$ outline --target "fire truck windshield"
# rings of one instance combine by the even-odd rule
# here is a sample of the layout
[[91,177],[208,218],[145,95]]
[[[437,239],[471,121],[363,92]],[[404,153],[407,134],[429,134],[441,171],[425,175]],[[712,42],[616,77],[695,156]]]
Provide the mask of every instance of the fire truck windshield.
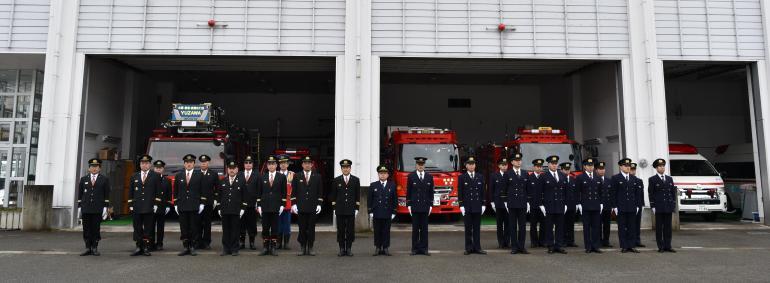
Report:
[[187,154],[193,154],[197,156],[204,154],[211,156],[210,167],[214,169],[224,169],[224,161],[222,157],[225,149],[223,144],[216,145],[210,141],[180,141],[153,141],[149,144],[148,153],[155,160],[163,160],[166,164],[166,172],[174,172],[183,168],[183,164],[182,157]]
[[715,169],[710,163],[705,160],[671,160],[671,175],[674,176],[720,176]]
[[399,161],[399,171],[406,172],[410,172],[415,170],[415,166],[414,157],[426,157],[427,159],[425,170],[427,171],[440,172],[452,172],[457,171],[458,163],[458,152],[454,144],[403,144],[400,151],[401,155]]
[[559,156],[559,163],[566,162],[571,162],[576,158],[572,144],[562,143],[556,143],[552,144],[544,143],[521,143],[520,148],[523,158],[522,167],[528,170],[532,169],[532,160],[540,158],[545,160],[548,156],[555,155]]

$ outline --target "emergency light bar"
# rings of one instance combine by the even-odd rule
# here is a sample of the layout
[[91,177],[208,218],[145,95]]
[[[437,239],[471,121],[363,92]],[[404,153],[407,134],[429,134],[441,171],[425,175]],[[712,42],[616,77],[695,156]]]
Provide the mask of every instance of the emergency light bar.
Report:
[[669,153],[672,154],[697,154],[698,152],[697,148],[695,146],[688,144],[680,144],[677,143],[673,144],[669,144]]
[[418,133],[419,134],[444,134],[449,129],[444,129],[426,128],[411,128],[407,130],[407,133],[412,134]]
[[521,129],[519,130],[519,134],[563,134],[563,131],[559,129],[553,129],[550,127],[540,127],[537,129]]

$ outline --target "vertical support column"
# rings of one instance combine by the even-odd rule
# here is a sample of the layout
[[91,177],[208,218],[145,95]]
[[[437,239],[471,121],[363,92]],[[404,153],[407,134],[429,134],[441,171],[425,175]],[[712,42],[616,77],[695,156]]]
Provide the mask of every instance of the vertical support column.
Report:
[[[756,62],[756,74],[753,78],[755,81],[753,89],[755,100],[757,104],[754,118],[757,124],[757,134],[759,137],[755,140],[763,143],[754,147],[760,150],[755,154],[759,156],[760,172],[764,174],[757,175],[762,179],[757,179],[758,187],[757,197],[758,201],[758,207],[761,214],[762,220],[766,225],[770,224],[770,220],[766,216],[770,214],[770,205],[763,205],[770,202],[770,167],[770,127],[766,124],[770,119],[770,78],[770,66],[766,59]],[[763,18],[764,41],[765,57],[770,56],[770,2],[766,1],[760,1],[762,18]]]
[[[650,1],[630,2],[628,7],[630,43],[630,58],[622,62],[624,83],[623,104],[625,143],[625,155],[639,163],[640,167],[637,171],[637,176],[646,182],[646,178],[654,174],[654,170],[651,166],[652,160],[659,158],[668,158],[668,139],[664,80],[662,60],[658,59],[657,52],[655,25],[654,3]],[[644,209],[642,226],[651,227],[650,209]],[[647,193],[645,193],[645,206],[649,203]],[[675,225],[679,225],[677,218]]]
[[85,61],[85,55],[76,53],[76,38],[79,6],[77,1],[51,1],[45,68],[40,128],[38,161],[36,165],[36,185],[54,185],[53,205],[54,209],[53,227],[74,227],[75,217],[75,185],[77,181],[79,157],[79,143],[81,128],[81,107]]

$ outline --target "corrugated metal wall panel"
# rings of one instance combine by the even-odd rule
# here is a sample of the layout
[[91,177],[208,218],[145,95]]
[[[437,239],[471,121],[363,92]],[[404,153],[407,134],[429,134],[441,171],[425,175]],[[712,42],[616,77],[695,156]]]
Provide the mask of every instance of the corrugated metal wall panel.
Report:
[[[372,0],[372,53],[383,55],[407,55],[425,56],[464,53],[482,56],[488,56],[501,53],[516,55],[623,55],[628,54],[628,34],[627,9],[625,0],[434,0]],[[516,31],[506,31],[501,35],[496,29],[502,18],[503,23]]]
[[7,0],[0,2],[0,51],[45,52],[47,39],[48,28],[49,0]]
[[[269,0],[265,1],[245,0],[149,0],[143,0],[82,0],[78,33],[78,49],[105,53],[115,49],[170,53],[182,53],[186,51],[237,51],[241,52],[260,51],[275,52],[341,54],[344,50],[345,0]],[[212,31],[206,24],[210,18],[216,19],[219,26]]]
[[762,22],[760,0],[655,0],[656,34],[659,57],[666,59],[684,59],[688,57],[695,57],[712,56],[751,59],[764,58],[764,41],[762,31]]

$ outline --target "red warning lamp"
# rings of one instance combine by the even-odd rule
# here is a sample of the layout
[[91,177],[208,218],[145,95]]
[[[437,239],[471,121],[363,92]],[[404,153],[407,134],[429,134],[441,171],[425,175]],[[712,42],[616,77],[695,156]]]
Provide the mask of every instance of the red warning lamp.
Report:
[[498,26],[498,31],[502,32],[505,31],[506,27],[507,26],[503,23],[500,23]]
[[209,19],[207,23],[208,26],[212,28],[216,26],[216,20],[214,19]]

